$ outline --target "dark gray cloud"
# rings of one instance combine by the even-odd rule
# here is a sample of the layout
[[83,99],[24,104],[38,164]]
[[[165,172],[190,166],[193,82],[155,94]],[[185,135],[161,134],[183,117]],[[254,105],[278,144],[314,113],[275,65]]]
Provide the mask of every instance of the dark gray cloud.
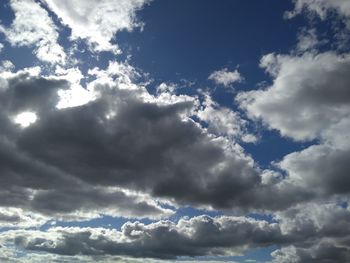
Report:
[[[165,198],[182,205],[206,206],[222,209],[240,208],[245,209],[249,208],[278,210],[315,197],[317,192],[309,190],[291,180],[278,180],[273,183],[265,183],[259,169],[251,158],[245,154],[241,147],[228,139],[211,135],[186,116],[195,106],[194,101],[178,97],[173,101],[159,101],[165,97],[153,97],[145,90],[130,82],[129,76],[122,72],[117,73],[120,78],[108,83],[100,73],[95,82],[89,84],[98,95],[96,99],[80,106],[60,109],[56,107],[60,100],[57,91],[68,90],[71,85],[69,81],[51,77],[34,76],[27,72],[19,72],[8,77],[1,92],[3,102],[2,107],[3,128],[1,140],[0,160],[2,173],[1,204],[5,206],[26,207],[47,215],[54,215],[71,217],[75,212],[89,209],[97,213],[97,208],[104,213],[123,214],[128,217],[133,216],[141,217],[144,212],[145,216],[166,215],[171,211],[160,208],[151,198]],[[24,111],[36,112],[38,119],[28,127],[23,128],[13,122],[13,116]],[[126,189],[142,192],[151,196],[145,197],[125,192]],[[113,204],[117,204],[118,209],[113,210]],[[125,84],[129,89],[122,88]]]
[[350,251],[349,247],[335,246],[332,241],[321,242],[313,246],[308,248],[302,247],[294,247],[294,246],[283,248],[272,253],[272,255],[274,258],[273,262],[276,263],[338,263],[349,262],[350,258]]
[[[0,164],[1,180],[0,194],[1,198],[0,207],[16,207],[30,210],[57,217],[84,218],[83,212],[88,211],[96,217],[100,214],[123,215],[130,217],[156,217],[169,215],[172,211],[162,208],[148,197],[126,192],[122,189],[116,188],[104,188],[89,184],[71,174],[60,167],[35,157],[30,151],[25,151],[21,148],[19,143],[26,129],[32,129],[33,127],[22,128],[12,121],[17,114],[29,111],[37,114],[39,123],[46,118],[59,110],[55,107],[59,101],[58,90],[68,89],[70,82],[50,77],[40,77],[29,72],[22,71],[3,79],[3,84],[0,90],[1,110],[0,116],[2,123],[0,137]],[[49,151],[54,152],[60,150],[51,143],[39,138],[32,147],[43,147]],[[55,129],[61,129],[57,125]],[[14,220],[14,226],[18,223]],[[33,126],[38,125],[34,122]],[[60,159],[59,155],[55,156]]]
[[294,240],[291,244],[273,252],[274,262],[290,263],[294,262],[298,263],[319,262],[331,262],[333,263],[348,262],[350,258],[350,244],[349,240],[350,232],[350,212],[349,208],[345,208],[333,203],[326,204],[318,203],[308,203],[310,204],[299,205],[276,214],[276,218],[280,223],[281,231],[284,235],[289,236]]
[[[54,210],[70,212],[89,202],[94,203],[87,193],[92,190],[91,185],[99,187],[120,187],[148,193],[155,197],[168,198],[182,204],[204,205],[219,208],[226,208],[245,203],[239,199],[261,183],[261,179],[252,159],[244,154],[243,150],[222,137],[215,137],[207,133],[190,119],[184,119],[183,115],[194,107],[193,102],[184,100],[174,103],[162,103],[143,100],[139,95],[151,96],[141,89],[123,89],[118,87],[130,83],[104,84],[95,84],[95,91],[100,94],[97,99],[81,106],[61,109],[55,108],[59,101],[57,91],[69,88],[69,82],[52,78],[32,76],[27,73],[18,73],[9,78],[0,96],[7,103],[2,104],[5,121],[3,135],[3,156],[1,160],[3,172],[2,181],[6,189],[16,187],[40,190],[31,201],[36,209],[43,211]],[[38,117],[35,123],[25,128],[21,128],[7,117],[25,111],[33,111]],[[80,199],[73,192],[84,183]],[[66,195],[75,201],[68,204],[58,201],[59,197],[67,201]],[[95,198],[101,197],[101,192],[96,192]],[[49,202],[54,199],[57,205]],[[46,204],[37,202],[46,200]]]

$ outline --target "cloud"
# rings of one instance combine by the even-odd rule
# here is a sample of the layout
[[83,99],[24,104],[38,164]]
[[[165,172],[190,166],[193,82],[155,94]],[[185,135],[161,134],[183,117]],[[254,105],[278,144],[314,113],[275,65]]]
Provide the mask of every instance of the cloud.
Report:
[[[113,65],[104,73],[100,71],[95,81],[88,84],[88,90],[96,94],[95,99],[77,107],[57,108],[60,98],[57,94],[61,90],[69,89],[70,82],[61,78],[32,76],[26,72],[14,73],[4,80],[5,86],[0,95],[2,102],[2,111],[4,115],[3,135],[8,142],[3,150],[14,153],[2,161],[9,171],[7,184],[11,186],[21,185],[29,187],[50,187],[54,184],[58,191],[61,185],[79,185],[80,181],[98,187],[119,187],[147,193],[156,198],[168,198],[179,204],[220,207],[232,207],[244,192],[248,191],[260,183],[259,173],[250,157],[246,156],[241,148],[222,137],[215,137],[206,132],[187,116],[195,106],[194,100],[190,100],[185,96],[179,96],[177,102],[164,103],[164,96],[155,97],[149,94],[144,87],[133,84],[125,72],[117,71],[113,73]],[[24,129],[17,126],[9,117],[28,111],[36,113],[37,121]],[[39,181],[35,175],[37,170],[42,174]],[[11,166],[19,158],[21,165]],[[34,168],[32,177],[20,173],[30,174]],[[18,178],[11,176],[11,172],[17,174]],[[33,180],[18,180],[24,177]]]
[[[24,150],[19,144],[21,137],[40,123],[48,116],[59,111],[55,106],[59,103],[58,91],[69,88],[69,82],[61,79],[34,75],[33,69],[10,73],[1,79],[3,84],[0,90],[1,112],[0,116],[2,125],[0,132],[0,143],[1,147],[0,154],[2,181],[0,192],[1,199],[0,206],[7,207],[16,207],[37,212],[49,216],[70,219],[75,218],[80,219],[97,217],[101,214],[112,215],[122,215],[128,217],[146,217],[157,218],[170,215],[173,211],[162,208],[148,196],[128,191],[115,187],[92,185],[76,177],[60,167],[38,158],[29,151]],[[26,111],[34,112],[38,117],[37,121],[26,127],[22,127],[17,124],[16,119],[10,118]],[[40,144],[51,152],[59,150],[56,146],[47,144],[43,141],[34,143],[37,148]]]
[[113,0],[105,0],[101,1],[95,0],[84,1],[74,0],[42,0],[43,3],[61,19],[62,23],[66,25],[72,29],[72,33],[71,38],[74,40],[79,39],[83,39],[87,41],[95,51],[111,51],[118,54],[120,51],[117,44],[113,43],[115,39],[115,35],[119,32],[125,30],[130,31],[134,28],[142,25],[136,18],[135,13],[150,1],[148,0],[122,0],[117,1]]
[[8,42],[13,46],[21,46],[34,47],[34,54],[42,61],[54,64],[58,63],[65,64],[66,56],[63,47],[58,44],[58,36],[57,28],[46,10],[41,7],[36,1],[30,0],[10,0],[10,6],[14,12],[15,18],[9,28],[0,25],[0,32],[4,33]]
[[42,225],[49,220],[51,220],[47,217],[36,213],[33,213],[33,211],[27,211],[20,208],[6,207],[7,208],[1,207],[0,208],[0,228],[7,227],[11,228],[16,227],[22,228],[37,227],[41,225]]
[[0,241],[5,242],[13,242],[18,246],[32,252],[47,252],[62,255],[114,255],[150,258],[175,259],[181,256],[228,255],[237,255],[249,248],[260,246],[269,246],[273,242],[282,239],[278,224],[270,224],[265,221],[259,221],[243,217],[219,217],[213,218],[206,216],[200,216],[190,219],[182,219],[176,224],[169,221],[161,221],[147,225],[137,222],[124,224],[120,231],[101,228],[90,228],[58,227],[50,228],[47,232],[26,230],[9,231],[0,235]]
[[217,84],[219,85],[223,85],[224,87],[228,87],[237,82],[242,82],[244,79],[238,71],[238,70],[233,71],[229,71],[227,68],[223,68],[223,69],[211,73],[208,79],[213,81]]
[[196,115],[200,120],[205,122],[208,126],[207,128],[209,132],[215,134],[219,136],[225,136],[232,140],[241,140],[245,142],[256,142],[257,138],[253,134],[249,134],[247,130],[247,121],[241,118],[238,112],[236,112],[226,107],[221,106],[213,100],[209,94],[204,94],[204,101],[201,108],[196,112]]
[[264,90],[245,92],[239,94],[237,99],[243,108],[247,110],[248,114],[253,118],[260,118],[271,128],[279,130],[283,136],[287,136],[297,140],[310,140],[320,137],[328,129],[332,127],[346,118],[350,111],[349,103],[350,99],[350,93],[348,87],[350,80],[347,73],[350,67],[350,59],[349,55],[338,55],[332,52],[318,54],[306,53],[301,56],[278,55],[272,54],[264,56],[261,61],[261,65],[270,74],[274,77],[274,82],[272,86]]
[[300,205],[277,214],[277,218],[281,223],[281,229],[284,235],[294,236],[295,244],[286,246],[273,252],[272,255],[274,259],[273,262],[292,263],[327,262],[341,263],[349,261],[350,257],[349,227],[350,211],[348,208],[343,208],[333,203],[325,204],[311,203],[304,205]]
[[280,55],[269,54],[262,58],[261,64],[274,78],[273,85],[265,89],[240,93],[237,98],[242,108],[246,110],[249,116],[254,119],[260,119],[269,127],[277,130],[284,136],[290,137],[297,141],[318,140],[318,143],[304,150],[286,155],[278,165],[287,172],[289,181],[300,188],[311,189],[317,195],[345,194],[350,190],[346,183],[348,179],[347,172],[349,168],[349,139],[346,131],[350,126],[350,109],[349,105],[350,97],[349,86],[350,80],[347,73],[350,68],[350,59],[348,55],[339,55],[332,52],[318,54],[306,53],[300,56]]
[[[272,77],[272,84],[262,89],[239,93],[236,100],[249,118],[298,142],[309,142],[313,145],[285,156],[271,165],[270,170],[262,170],[238,143],[256,141],[256,137],[248,131],[249,122],[242,117],[243,113],[220,105],[208,94],[198,92],[194,95],[182,94],[176,84],[160,84],[154,93],[148,92],[149,77],[142,74],[127,62],[110,61],[105,70],[97,67],[82,71],[77,67],[65,67],[66,57],[64,50],[58,43],[58,25],[65,25],[71,29],[71,41],[85,40],[93,52],[107,51],[120,52],[116,39],[118,32],[143,26],[135,16],[150,0],[99,1],[11,0],[9,5],[14,11],[15,19],[9,27],[0,27],[11,45],[33,47],[38,58],[56,66],[54,72],[47,73],[47,68],[34,67],[15,71],[12,61],[2,61],[0,65],[0,228],[0,262],[89,262],[93,261],[112,262],[139,262],[145,258],[175,260],[180,257],[225,256],[240,255],[249,249],[278,246],[272,254],[273,262],[349,262],[350,211],[348,207],[350,186],[348,177],[350,149],[348,130],[350,130],[349,55],[330,51],[319,53],[316,48],[323,44],[318,38],[316,29],[304,29],[299,35],[298,44],[290,55],[268,54],[261,59],[260,65]],[[152,223],[129,221],[120,229],[71,227],[52,227],[47,230],[41,228],[52,220],[79,221],[100,218],[105,216],[150,219]],[[179,206],[219,210],[224,214],[261,212],[273,217],[269,222],[242,216],[200,216],[172,221],[163,220],[171,217]],[[299,0],[292,16],[307,8],[316,12],[324,19],[329,10],[335,10],[347,21],[347,2],[337,0],[332,2]],[[212,73],[209,77],[215,84],[229,87],[244,80],[239,71],[225,68]],[[53,19],[62,22],[55,25]]]
[[121,256],[147,258],[176,259],[180,257],[217,256],[239,255],[248,249],[266,247],[276,244],[282,247],[272,253],[275,262],[295,262],[299,263],[310,262],[346,262],[350,248],[349,235],[350,210],[333,203],[306,203],[308,204],[297,205],[274,215],[275,223],[245,217],[225,216],[216,217],[198,216],[190,219],[182,218],[176,223],[169,221],[160,221],[149,224],[145,224],[138,222],[127,222],[119,230],[100,228],[52,227],[48,231],[30,230],[22,230],[8,231],[0,235],[0,242],[9,244],[14,243],[18,249],[22,248],[31,253],[46,252],[53,254],[71,256]]
[[295,185],[300,185],[300,187],[309,188],[321,195],[325,196],[335,194],[345,194],[350,191],[348,174],[347,172],[349,168],[349,157],[350,149],[339,149],[326,145],[314,145],[300,152],[292,153],[284,157],[282,161],[279,163],[280,167],[288,172],[289,179],[293,181]]
[[[330,28],[330,34],[328,33],[329,44],[331,45],[333,49],[342,50],[348,52],[348,48],[350,41],[349,35],[350,29],[350,6],[349,1],[345,0],[336,0],[332,1],[322,0],[294,0],[295,5],[294,10],[286,12],[285,15],[286,18],[292,18],[298,15],[307,13],[309,20],[316,21],[314,18],[317,17],[324,21],[332,17],[332,25]],[[304,37],[300,38],[301,42],[299,41],[300,44],[305,44],[315,42],[316,39],[309,34],[308,41],[304,41],[307,39]],[[326,43],[328,41],[324,40],[318,43],[318,45]],[[320,29],[318,26],[319,31],[322,32]]]
[[296,14],[300,14],[304,9],[308,9],[308,10],[316,13],[323,19],[325,19],[328,12],[333,10],[337,12],[341,15],[346,17],[350,17],[350,6],[349,1],[345,0],[335,0],[331,1],[325,0],[294,0],[295,4],[295,8],[292,12],[287,12],[287,17],[292,17],[296,15]]
[[[133,82],[136,72],[126,64],[113,63],[105,70],[92,70],[88,72],[96,78],[87,84],[86,92],[93,94],[92,98],[77,106],[57,107],[62,101],[61,92],[72,89],[71,84],[80,79],[73,69],[73,76],[40,76],[38,69],[28,69],[14,73],[4,72],[2,81],[3,85],[0,93],[2,126],[1,130],[2,138],[3,200],[3,205],[25,208],[30,207],[40,213],[64,218],[81,217],[85,212],[87,217],[96,216],[98,206],[103,214],[143,217],[156,217],[169,215],[173,212],[162,208],[151,199],[172,201],[174,205],[192,205],[198,207],[222,209],[240,208],[269,209],[282,209],[298,202],[308,200],[317,194],[291,180],[267,179],[267,173],[260,171],[254,162],[234,140],[223,137],[231,134],[211,134],[212,119],[205,119],[209,124],[209,129],[204,129],[189,117],[199,110],[198,99],[185,95],[175,95],[167,90],[152,96],[144,87]],[[24,112],[34,112],[38,119],[27,127],[22,127],[15,123],[15,117]],[[139,195],[128,194],[125,190],[146,194],[146,201],[142,201]],[[244,133],[244,128],[237,128],[239,133]],[[129,208],[126,207],[127,200],[133,205]],[[114,203],[118,204],[115,210],[111,209]],[[72,198],[75,202],[65,202]]]
[[320,41],[318,38],[317,33],[315,29],[309,29],[307,30],[305,29],[301,31],[298,36],[298,41],[296,49],[297,52],[301,52],[302,53],[308,51],[314,51],[321,43],[325,43],[327,41]]
[[350,259],[350,248],[338,247],[333,245],[332,241],[325,241],[317,244],[309,248],[295,247],[294,246],[283,248],[280,250],[273,252],[272,255],[274,258],[273,262],[276,263],[337,263],[348,262]]

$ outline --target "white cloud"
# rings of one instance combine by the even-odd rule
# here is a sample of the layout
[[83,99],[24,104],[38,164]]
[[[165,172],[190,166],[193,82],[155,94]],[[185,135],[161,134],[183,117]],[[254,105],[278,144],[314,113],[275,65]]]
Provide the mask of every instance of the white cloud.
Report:
[[59,94],[60,99],[56,106],[59,109],[63,109],[65,108],[81,106],[95,99],[95,94],[90,90],[85,88],[81,85],[81,81],[84,77],[81,72],[78,68],[70,68],[66,69],[61,67],[56,67],[55,74],[52,78],[64,80],[69,82],[70,84],[68,89],[63,89],[58,91],[58,96]]
[[196,112],[196,116],[202,121],[206,122],[208,126],[208,131],[219,136],[227,136],[230,140],[238,139],[247,142],[256,142],[257,138],[253,135],[248,133],[246,128],[247,122],[240,117],[239,113],[232,110],[226,107],[222,107],[211,98],[209,94],[204,94],[204,101],[201,106]]
[[347,0],[294,0],[295,4],[295,8],[292,12],[287,12],[287,17],[292,17],[296,15],[296,14],[300,14],[305,8],[311,11],[315,12],[323,19],[325,19],[328,12],[332,10],[336,11],[343,16],[349,17],[350,15],[350,2]]
[[10,5],[14,12],[15,18],[9,28],[0,25],[0,29],[5,35],[7,40],[14,46],[22,46],[35,47],[35,54],[40,60],[54,64],[57,63],[65,64],[66,56],[62,47],[58,43],[58,35],[57,28],[46,10],[41,7],[36,1],[30,0],[11,0]]
[[321,42],[318,39],[317,33],[315,29],[310,29],[308,30],[303,30],[299,33],[298,37],[298,41],[296,49],[299,52],[311,51],[315,49]]
[[259,90],[240,93],[237,98],[242,108],[246,109],[251,118],[261,118],[269,127],[279,130],[283,136],[287,136],[297,140],[305,140],[323,137],[324,132],[349,116],[350,111],[350,107],[348,103],[350,99],[349,85],[350,79],[347,72],[350,68],[350,55],[338,55],[332,52],[328,52],[320,54],[306,53],[301,56],[278,55],[270,54],[263,57],[261,61],[261,66],[274,77],[273,85],[264,90]]
[[242,82],[244,79],[238,71],[239,70],[231,71],[230,71],[226,68],[216,71],[214,71],[209,77],[209,79],[214,81],[216,84],[226,86],[224,87],[228,87],[232,84],[238,82]]
[[0,72],[12,71],[15,67],[15,65],[9,60],[3,60],[5,61],[1,61],[0,68]]
[[137,20],[135,15],[136,11],[142,8],[149,0],[93,0],[84,1],[76,0],[42,0],[62,21],[66,25],[72,29],[72,39],[85,39],[92,47],[96,51],[111,51],[118,54],[120,51],[117,45],[112,43],[115,38],[116,33],[125,30],[131,31],[132,29],[141,25]]
[[350,55],[339,55],[332,52],[327,52],[319,54],[308,53],[298,56],[269,54],[263,57],[261,64],[274,78],[272,86],[265,89],[240,93],[237,98],[242,108],[246,110],[249,116],[254,119],[260,119],[270,128],[276,129],[283,135],[298,141],[311,140],[318,140],[318,143],[303,150],[286,155],[278,165],[288,173],[287,181],[303,189],[310,189],[318,195],[325,196],[335,194],[343,194],[350,190],[350,184],[348,174],[350,159],[350,142],[348,132],[350,128],[350,94],[349,90],[350,78],[348,73],[350,68]]
[[37,227],[41,226],[42,225],[49,220],[49,218],[38,213],[34,213],[33,211],[21,209],[22,208],[6,207],[0,207],[0,227],[22,228]]

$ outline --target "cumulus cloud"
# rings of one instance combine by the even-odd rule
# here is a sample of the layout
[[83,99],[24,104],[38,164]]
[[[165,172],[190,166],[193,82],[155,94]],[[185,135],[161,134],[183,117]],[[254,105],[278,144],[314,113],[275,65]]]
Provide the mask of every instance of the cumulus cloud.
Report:
[[75,256],[79,255],[110,256],[122,256],[148,258],[175,259],[185,256],[189,257],[223,255],[239,255],[248,249],[259,247],[267,247],[273,244],[278,244],[282,247],[272,253],[275,262],[297,263],[316,262],[347,262],[350,248],[349,237],[349,226],[350,210],[333,203],[326,204],[318,203],[309,203],[298,205],[274,215],[276,222],[272,223],[245,217],[223,216],[219,217],[199,216],[190,219],[182,218],[176,223],[169,221],[160,221],[149,224],[137,222],[128,222],[123,225],[120,230],[100,228],[52,227],[48,231],[30,230],[20,230],[10,231],[0,234],[0,243],[15,244],[18,249],[23,248],[31,253],[46,252],[56,255]]
[[263,57],[261,61],[261,65],[270,74],[274,77],[274,82],[272,86],[264,90],[258,90],[240,94],[237,99],[252,118],[260,118],[270,127],[279,130],[283,136],[287,136],[297,140],[303,140],[314,139],[322,135],[324,131],[342,121],[350,112],[349,104],[350,93],[348,87],[350,80],[347,73],[350,67],[350,59],[349,55],[338,55],[332,52],[318,54],[306,53],[301,56],[294,56],[269,54]]
[[269,54],[262,58],[261,64],[274,79],[273,85],[265,89],[240,93],[237,98],[242,108],[246,110],[249,116],[254,119],[261,119],[268,127],[279,130],[282,135],[301,141],[308,140],[319,140],[319,143],[299,152],[292,153],[284,157],[279,166],[287,172],[292,183],[306,189],[311,188],[319,194],[343,194],[349,191],[347,185],[348,178],[347,174],[350,148],[348,135],[346,131],[350,128],[349,86],[350,80],[348,76],[350,61],[348,54],[341,55],[330,52],[317,54],[308,53],[298,56]]
[[47,252],[62,255],[112,255],[169,259],[175,259],[181,256],[228,255],[237,255],[249,248],[260,246],[268,246],[275,242],[283,239],[278,225],[274,223],[270,224],[265,221],[259,221],[243,217],[219,217],[213,218],[206,216],[200,216],[190,219],[182,219],[177,223],[162,221],[146,225],[139,222],[128,222],[122,226],[121,231],[101,228],[90,228],[58,227],[50,228],[47,232],[26,230],[9,231],[0,235],[1,242],[12,242],[17,246],[33,252]]
[[[50,164],[43,160],[38,159],[35,155],[23,149],[19,144],[22,136],[45,120],[44,115],[60,111],[55,107],[59,102],[58,91],[69,88],[69,81],[36,75],[33,69],[3,75],[0,93],[1,107],[1,149],[0,158],[2,178],[0,193],[2,206],[9,206],[32,210],[55,217],[72,218],[97,217],[101,214],[115,215],[125,215],[129,217],[157,217],[170,215],[173,211],[161,208],[157,203],[147,196],[129,192],[119,188],[94,186],[87,183],[54,164]],[[38,119],[26,127],[17,125],[16,120],[10,117],[29,111],[37,113]],[[36,148],[40,143],[44,148],[54,152],[58,150],[54,145],[48,146],[44,141],[40,142],[36,141]]]
[[[275,217],[280,223],[282,233],[290,237],[293,243],[272,253],[275,262],[347,262],[349,258],[348,222],[349,210],[333,203],[322,203],[333,197],[341,196],[346,198],[350,190],[348,186],[349,154],[350,145],[347,131],[350,127],[349,88],[350,80],[348,76],[350,62],[348,54],[306,52],[299,55],[282,55],[270,54],[263,57],[260,64],[273,78],[273,84],[265,89],[240,93],[236,98],[251,119],[260,120],[269,128],[278,130],[283,136],[289,137],[297,141],[315,140],[315,144],[303,150],[286,155],[277,165],[286,172],[286,177],[275,184],[279,189],[287,183],[290,191],[292,185],[296,191],[307,192],[312,195],[312,203],[300,203],[284,210],[275,213]],[[304,202],[308,199],[307,195],[303,197]],[[288,191],[284,191],[284,197]]]
[[238,70],[233,71],[229,71],[227,68],[223,68],[223,69],[216,71],[210,74],[209,79],[213,81],[217,84],[219,85],[223,85],[224,87],[228,87],[237,82],[242,82],[244,79],[238,71]]
[[66,55],[62,46],[58,44],[58,36],[57,28],[46,10],[41,7],[36,1],[30,0],[11,0],[10,5],[14,12],[15,18],[9,28],[0,25],[0,32],[5,34],[7,41],[9,41],[12,46],[20,46],[34,47],[35,51],[34,52],[40,60],[54,64],[59,63],[64,64],[66,60]]
[[[149,0],[58,1],[54,0],[10,0],[10,6],[14,12],[12,24],[0,28],[11,45],[33,47],[38,58],[56,66],[51,72],[42,66],[16,70],[11,60],[2,61],[0,65],[0,225],[0,262],[88,262],[99,260],[103,262],[139,262],[145,258],[165,259],[170,262],[183,257],[239,255],[250,249],[277,245],[278,249],[272,253],[273,262],[295,263],[328,262],[342,263],[349,261],[350,210],[348,206],[350,149],[350,98],[349,87],[350,55],[328,51],[319,54],[317,49],[322,43],[315,28],[300,31],[296,48],[288,55],[268,54],[261,59],[260,65],[272,77],[272,84],[262,89],[239,93],[236,100],[251,120],[262,121],[264,125],[297,142],[314,142],[312,146],[286,155],[267,170],[262,170],[238,143],[257,141],[256,137],[248,131],[249,124],[241,112],[218,104],[210,94],[181,92],[175,84],[161,83],[153,93],[148,91],[147,86],[150,80],[127,62],[110,61],[106,68],[81,69],[64,65],[67,59],[63,49],[58,43],[59,36],[57,27],[64,25],[71,29],[71,40],[85,39],[91,51],[120,52],[116,39],[118,32],[142,26],[135,15]],[[47,231],[39,228],[52,220],[75,221],[95,219],[106,215],[116,217],[150,219],[152,223],[129,221],[120,229],[69,227],[51,227]],[[199,216],[166,222],[179,206],[221,210],[225,214],[256,212],[268,213],[272,218],[269,222],[242,216]],[[314,11],[324,19],[329,10],[335,10],[346,20],[350,15],[346,1],[295,0],[296,6],[290,17],[306,9]],[[215,84],[230,87],[244,80],[239,71],[223,68],[208,76]],[[62,22],[54,25],[53,19]]]
[[[267,180],[261,173],[251,157],[247,156],[239,145],[219,134],[213,135],[189,117],[196,112],[198,101],[186,95],[176,95],[168,92],[152,95],[141,85],[135,84],[132,79],[135,73],[131,66],[113,63],[105,70],[91,69],[90,73],[96,79],[88,83],[86,92],[93,94],[92,99],[86,101],[78,106],[58,107],[62,99],[59,92],[71,89],[72,81],[81,79],[73,69],[73,77],[57,76],[40,76],[39,69],[29,69],[17,72],[4,72],[2,80],[3,85],[0,93],[2,126],[2,160],[3,180],[2,201],[3,205],[34,209],[38,212],[48,215],[70,218],[75,216],[81,218],[86,211],[88,217],[96,216],[98,206],[102,214],[142,217],[142,213],[147,217],[156,217],[169,215],[172,211],[160,207],[152,198],[168,199],[175,204],[227,209],[234,208],[281,209],[301,200],[306,200],[315,194],[288,180]],[[17,125],[15,117],[24,112],[36,113],[37,120],[26,127]],[[145,193],[148,197],[144,199],[138,194],[131,194],[124,189]],[[211,119],[205,119],[209,124],[209,131],[213,124]],[[113,204],[117,204],[116,209],[112,209]],[[245,131],[237,128],[239,133]],[[132,204],[127,208],[127,202]],[[68,202],[71,198],[75,202]]]
[[337,263],[349,261],[350,249],[349,235],[350,209],[342,207],[334,203],[323,204],[315,203],[311,203],[303,205],[298,205],[285,211],[278,213],[276,217],[281,223],[281,230],[284,235],[288,235],[294,239],[294,244],[285,246],[273,252],[272,255],[274,259],[273,262],[294,263],[323,262],[332,262]]
[[334,246],[333,241],[325,241],[317,244],[309,248],[297,247],[292,246],[283,248],[272,253],[274,263],[335,263],[348,262],[350,259],[350,249],[348,248]]
[[66,25],[72,29],[71,39],[83,39],[87,41],[95,51],[111,51],[118,54],[120,51],[118,47],[114,42],[116,33],[125,30],[131,31],[134,28],[142,25],[136,18],[135,13],[151,0],[122,0],[117,1],[113,0],[105,0],[101,1],[95,0],[84,1],[74,0],[40,0],[61,19],[62,23]]
[[[133,84],[124,70],[113,72],[116,66],[111,65],[106,72],[96,71],[97,79],[89,84],[89,90],[96,94],[95,98],[80,106],[65,108],[56,108],[60,100],[57,91],[69,89],[70,82],[59,78],[32,76],[27,72],[13,73],[4,79],[4,87],[1,94],[3,116],[4,120],[3,131],[5,150],[14,153],[3,160],[9,171],[7,185],[14,186],[20,184],[24,186],[37,187],[36,170],[40,170],[42,187],[54,184],[58,191],[60,185],[72,185],[75,180],[102,187],[113,186],[142,191],[159,198],[169,198],[177,203],[219,207],[232,207],[242,194],[260,183],[260,177],[252,159],[244,154],[243,149],[222,137],[211,136],[187,116],[195,106],[194,100],[189,100],[184,95],[176,102],[164,103],[164,97],[150,95],[144,87]],[[14,116],[27,111],[35,113],[38,119],[26,128],[19,129],[15,122],[6,116]],[[15,161],[10,158],[24,160],[26,169],[9,165]],[[34,168],[32,180],[20,180],[22,173],[30,173]],[[18,180],[11,175],[11,173],[18,174]]]

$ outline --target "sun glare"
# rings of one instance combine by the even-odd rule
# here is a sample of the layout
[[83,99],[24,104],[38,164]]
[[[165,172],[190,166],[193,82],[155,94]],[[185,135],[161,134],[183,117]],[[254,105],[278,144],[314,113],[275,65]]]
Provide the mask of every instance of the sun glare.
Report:
[[37,118],[37,115],[33,112],[23,112],[19,114],[14,118],[14,121],[15,123],[20,125],[23,128],[25,128],[36,122]]

